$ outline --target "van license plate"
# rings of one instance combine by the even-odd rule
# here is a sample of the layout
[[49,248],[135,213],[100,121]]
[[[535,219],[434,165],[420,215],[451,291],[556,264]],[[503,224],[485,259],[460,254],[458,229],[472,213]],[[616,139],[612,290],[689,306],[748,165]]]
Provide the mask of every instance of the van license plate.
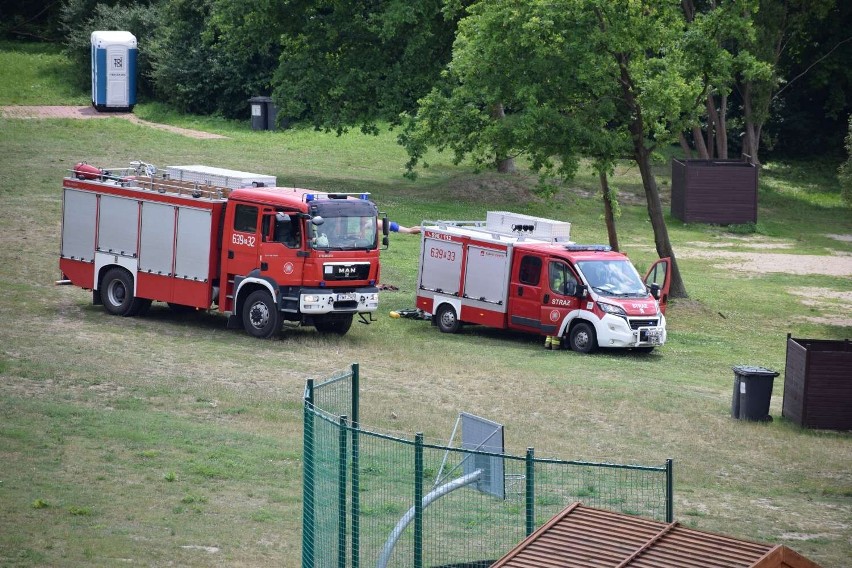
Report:
[[662,330],[658,329],[650,329],[644,332],[645,337],[645,341],[655,345],[662,345]]

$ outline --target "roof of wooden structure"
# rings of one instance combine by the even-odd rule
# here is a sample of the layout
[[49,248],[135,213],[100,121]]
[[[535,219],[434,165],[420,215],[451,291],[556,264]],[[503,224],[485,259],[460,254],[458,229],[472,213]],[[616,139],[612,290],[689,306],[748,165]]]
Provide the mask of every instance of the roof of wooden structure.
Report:
[[494,564],[491,568],[738,568],[819,568],[818,565],[785,546],[756,543],[686,528],[676,522],[668,524],[633,516],[587,507],[574,502]]

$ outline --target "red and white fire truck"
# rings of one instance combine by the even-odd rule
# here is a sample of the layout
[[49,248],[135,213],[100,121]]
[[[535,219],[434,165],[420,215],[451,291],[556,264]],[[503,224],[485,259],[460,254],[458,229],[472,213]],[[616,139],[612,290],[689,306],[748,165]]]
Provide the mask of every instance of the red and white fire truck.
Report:
[[365,195],[335,194],[304,189],[275,187],[275,177],[204,166],[174,166],[159,174],[149,163],[132,162],[130,168],[101,169],[81,162],[64,178],[60,264],[63,284],[71,284],[93,291],[93,303],[102,304],[109,313],[121,316],[143,315],[154,301],[165,302],[177,310],[217,308],[227,316],[228,328],[244,328],[249,334],[263,339],[273,336],[284,326],[312,325],[319,331],[345,335],[356,315],[367,324],[378,306],[379,246],[377,206]]
[[570,241],[570,223],[506,212],[488,212],[485,221],[424,221],[422,225],[422,243],[417,285],[417,308],[430,315],[432,323],[445,333],[456,333],[463,323],[478,324],[501,329],[512,329],[563,338],[573,350],[588,353],[599,347],[628,348],[649,352],[666,341],[665,310],[669,290],[670,262],[667,258],[656,261],[643,280],[627,257],[603,245],[580,245]]

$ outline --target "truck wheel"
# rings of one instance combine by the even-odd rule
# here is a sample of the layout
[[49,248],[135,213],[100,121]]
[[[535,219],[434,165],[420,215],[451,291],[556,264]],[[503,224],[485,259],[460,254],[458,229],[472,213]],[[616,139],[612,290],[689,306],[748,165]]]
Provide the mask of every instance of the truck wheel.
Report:
[[584,322],[579,322],[572,328],[569,339],[572,350],[582,353],[592,353],[597,347],[596,334],[594,328],[591,324]]
[[264,290],[256,290],[250,294],[243,305],[242,316],[244,327],[249,334],[257,338],[266,339],[271,337],[278,331],[280,322],[278,309],[269,293]]
[[352,325],[353,319],[352,313],[347,315],[340,315],[328,316],[320,318],[315,318],[314,325],[318,332],[332,334],[336,334],[342,336],[346,334]]
[[120,268],[113,268],[107,271],[100,285],[101,301],[108,313],[124,317],[130,317],[144,314],[150,306],[151,301],[134,297],[133,277],[125,270]]
[[439,330],[444,333],[454,333],[458,332],[461,326],[461,322],[459,320],[455,309],[450,304],[442,304],[439,308],[436,314],[436,323]]

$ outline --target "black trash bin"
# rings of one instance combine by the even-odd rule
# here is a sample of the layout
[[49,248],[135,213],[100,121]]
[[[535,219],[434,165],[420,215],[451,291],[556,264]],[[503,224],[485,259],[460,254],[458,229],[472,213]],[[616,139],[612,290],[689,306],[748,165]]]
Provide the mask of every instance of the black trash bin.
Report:
[[762,367],[740,365],[732,368],[735,374],[734,387],[732,399],[732,417],[739,419],[757,421],[768,421],[772,419],[769,414],[769,410],[774,380],[780,374],[772,370]]
[[277,109],[272,103],[271,97],[263,96],[257,96],[249,99],[251,106],[251,124],[252,130],[274,130],[277,113]]

